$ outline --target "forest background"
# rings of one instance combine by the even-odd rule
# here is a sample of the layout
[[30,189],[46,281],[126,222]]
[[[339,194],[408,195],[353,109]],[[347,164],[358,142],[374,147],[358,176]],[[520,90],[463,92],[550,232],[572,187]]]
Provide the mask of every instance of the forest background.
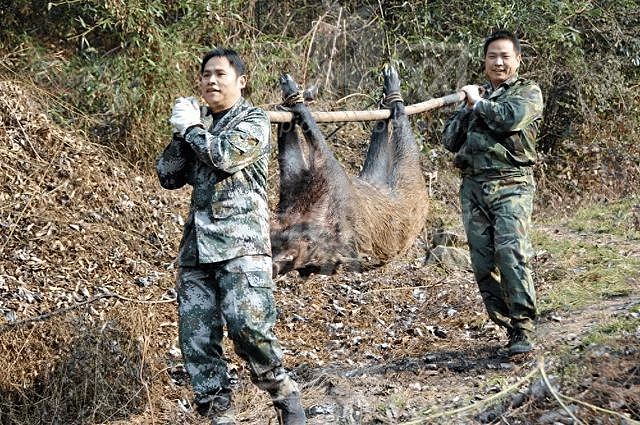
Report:
[[[175,96],[193,93],[201,54],[216,46],[230,46],[242,53],[247,61],[251,85],[247,95],[257,106],[279,103],[277,78],[281,72],[291,73],[304,85],[318,85],[323,105],[334,109],[373,108],[380,95],[380,67],[392,61],[399,69],[407,105],[451,93],[464,84],[482,82],[482,39],[493,30],[504,28],[514,31],[522,40],[524,60],[521,73],[541,84],[546,105],[539,145],[541,164],[538,175],[543,194],[557,201],[567,196],[620,195],[637,185],[640,62],[640,8],[634,0],[510,2],[488,1],[461,4],[454,10],[447,1],[389,2],[249,1],[75,1],[15,0],[0,7],[0,44],[3,72],[16,73],[60,94],[59,110],[53,111],[61,124],[85,129],[89,135],[148,171],[167,137],[167,117]],[[437,162],[442,121],[451,113],[451,108],[413,118],[423,151],[432,153],[431,159]]]

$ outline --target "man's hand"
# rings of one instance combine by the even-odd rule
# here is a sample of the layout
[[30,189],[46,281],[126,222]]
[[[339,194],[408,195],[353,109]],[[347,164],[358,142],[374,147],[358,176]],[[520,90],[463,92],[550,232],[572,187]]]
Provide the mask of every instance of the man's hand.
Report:
[[475,103],[482,99],[480,92],[480,86],[476,85],[466,85],[460,89],[465,92],[467,105],[469,107],[474,107]]
[[169,121],[173,127],[175,132],[179,133],[183,138],[186,129],[194,125],[201,124],[199,104],[195,98],[191,97],[188,98],[180,97],[176,101],[173,107],[172,114]]

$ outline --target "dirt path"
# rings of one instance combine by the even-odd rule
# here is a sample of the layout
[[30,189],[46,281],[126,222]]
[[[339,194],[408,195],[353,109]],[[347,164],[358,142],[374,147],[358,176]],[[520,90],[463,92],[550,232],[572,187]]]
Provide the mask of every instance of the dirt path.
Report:
[[537,356],[553,356],[562,345],[576,346],[581,344],[582,337],[600,323],[613,317],[626,314],[631,308],[640,304],[640,296],[636,293],[631,296],[607,301],[571,313],[570,317],[543,318],[539,324],[537,334],[538,348],[534,356],[514,360],[507,357],[506,350],[499,348],[505,341],[475,339],[465,346],[458,348],[448,344],[442,344],[420,357],[402,357],[379,363],[375,362],[355,368],[343,367],[330,367],[316,368],[298,367],[295,372],[308,384],[306,399],[315,398],[315,402],[308,410],[311,424],[400,423],[404,421],[413,420],[431,406],[435,409],[452,409],[487,397],[524,375],[535,366]]

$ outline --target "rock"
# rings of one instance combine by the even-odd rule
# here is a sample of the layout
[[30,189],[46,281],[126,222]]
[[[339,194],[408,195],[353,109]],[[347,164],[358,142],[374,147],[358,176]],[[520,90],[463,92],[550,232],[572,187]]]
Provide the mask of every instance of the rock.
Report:
[[441,230],[433,234],[431,238],[432,247],[440,246],[453,247],[458,247],[464,245],[464,238],[457,234],[453,232],[445,230]]
[[[550,425],[561,424],[565,424],[569,425],[574,423],[573,419],[569,415],[564,409],[557,409],[557,410],[545,413],[546,414],[541,415],[538,421],[539,424]],[[577,407],[574,405],[568,405],[567,408],[575,415],[577,411]]]
[[442,246],[444,245],[438,245],[430,251],[425,263],[426,265],[435,264],[440,265],[447,268],[451,268],[463,270],[471,270],[471,263],[469,254],[467,250],[461,248]]
[[[540,379],[530,384],[527,388],[509,396],[496,405],[490,406],[488,409],[481,412],[475,417],[477,421],[484,424],[493,422],[507,411],[518,408],[526,402],[531,401],[540,400],[550,395],[549,390],[544,380]],[[549,380],[551,385],[555,386],[559,380],[558,376],[550,375]],[[549,419],[558,421],[561,416],[554,415]],[[539,421],[538,423],[554,423],[552,422],[543,422]],[[496,368],[496,366],[491,367],[488,364],[488,368]]]
[[437,356],[433,354],[428,354],[424,356],[424,360],[429,363],[433,363],[436,362],[437,358]]

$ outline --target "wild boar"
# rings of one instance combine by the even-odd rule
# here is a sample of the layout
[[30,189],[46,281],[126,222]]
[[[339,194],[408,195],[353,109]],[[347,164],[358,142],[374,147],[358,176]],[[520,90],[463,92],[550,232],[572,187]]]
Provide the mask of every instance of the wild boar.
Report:
[[[296,269],[303,276],[311,273],[334,274],[341,265],[348,270],[356,270],[384,263],[405,252],[414,242],[424,225],[428,209],[427,191],[420,163],[420,153],[413,136],[400,93],[400,81],[396,71],[390,67],[384,69],[384,106],[390,109],[390,119],[375,122],[366,157],[360,174],[356,177],[349,176],[331,151],[303,99],[297,84],[290,75],[284,75],[279,79],[284,99],[295,99],[288,105],[295,118],[292,122],[278,124],[278,160],[280,171],[279,201],[271,231],[274,276]],[[304,139],[299,138],[296,126],[300,126]]]

